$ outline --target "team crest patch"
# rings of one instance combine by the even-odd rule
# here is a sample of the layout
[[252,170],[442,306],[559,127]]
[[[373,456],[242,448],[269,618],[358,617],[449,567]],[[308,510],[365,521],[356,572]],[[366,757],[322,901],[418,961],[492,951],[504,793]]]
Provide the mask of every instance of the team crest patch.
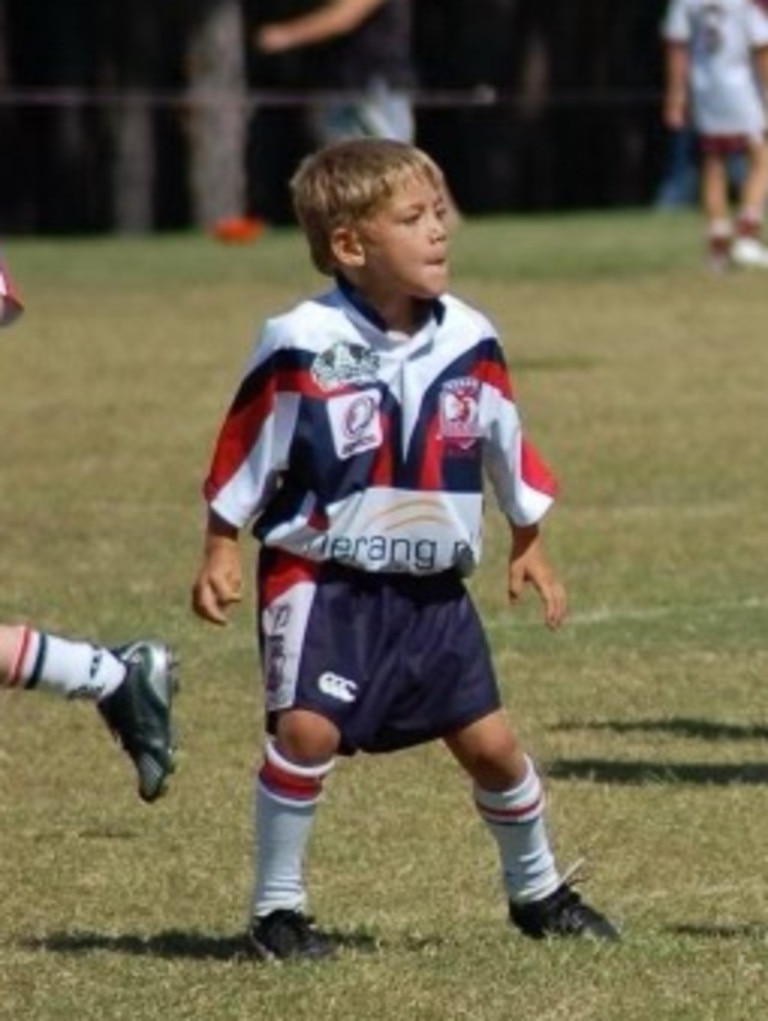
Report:
[[351,343],[342,339],[317,356],[312,363],[311,374],[315,382],[321,389],[328,391],[352,384],[369,384],[375,381],[379,365],[378,356],[363,345]]
[[439,403],[440,434],[442,438],[462,447],[469,447],[482,436],[479,411],[480,381],[471,377],[465,377],[446,382],[441,389]]
[[381,395],[378,390],[370,389],[337,396],[329,399],[327,405],[336,457],[345,459],[362,452],[379,447],[382,442],[382,429],[379,410]]

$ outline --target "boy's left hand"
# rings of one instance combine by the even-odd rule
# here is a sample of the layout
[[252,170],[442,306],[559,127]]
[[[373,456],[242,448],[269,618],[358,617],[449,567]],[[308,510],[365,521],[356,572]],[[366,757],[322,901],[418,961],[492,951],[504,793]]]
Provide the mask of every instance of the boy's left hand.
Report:
[[522,597],[526,584],[530,582],[538,592],[544,607],[544,619],[547,626],[554,629],[561,625],[565,617],[567,609],[566,593],[563,585],[557,577],[544,552],[537,527],[533,526],[528,528],[513,527],[513,542],[509,560],[508,581],[508,591],[510,602],[515,603]]

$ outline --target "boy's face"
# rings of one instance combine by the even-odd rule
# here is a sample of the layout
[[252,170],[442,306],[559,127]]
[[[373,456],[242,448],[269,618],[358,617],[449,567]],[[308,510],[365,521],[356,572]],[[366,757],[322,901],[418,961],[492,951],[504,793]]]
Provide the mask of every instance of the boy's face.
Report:
[[383,302],[396,301],[398,297],[425,299],[436,298],[446,290],[448,276],[448,234],[446,223],[448,209],[444,193],[426,177],[414,175],[404,181],[393,198],[369,219],[346,232],[341,251],[336,250],[344,269],[356,285],[371,298]]

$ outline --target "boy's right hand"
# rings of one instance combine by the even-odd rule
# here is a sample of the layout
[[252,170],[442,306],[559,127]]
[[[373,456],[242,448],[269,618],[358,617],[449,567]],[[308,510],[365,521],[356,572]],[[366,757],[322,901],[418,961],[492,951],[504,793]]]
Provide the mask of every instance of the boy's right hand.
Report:
[[204,620],[222,626],[227,623],[226,612],[231,605],[240,602],[242,598],[242,575],[239,549],[237,540],[218,535],[213,537],[209,534],[206,539],[206,545],[203,562],[192,588],[191,602],[193,611]]

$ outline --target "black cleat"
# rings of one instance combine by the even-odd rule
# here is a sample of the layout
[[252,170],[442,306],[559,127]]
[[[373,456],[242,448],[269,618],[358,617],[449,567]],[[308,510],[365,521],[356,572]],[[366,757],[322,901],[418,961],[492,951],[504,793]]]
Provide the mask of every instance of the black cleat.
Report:
[[549,937],[578,937],[595,940],[619,941],[620,937],[618,930],[600,913],[582,901],[580,897],[565,881],[551,894],[540,900],[522,904],[509,903],[510,921],[525,935],[534,939],[543,939]]
[[169,648],[161,642],[139,640],[111,650],[127,667],[126,678],[112,694],[100,700],[97,707],[110,728],[134,763],[138,777],[138,792],[143,801],[152,802],[165,793],[168,777],[175,769],[171,714],[172,697],[178,686],[174,673],[176,662]]
[[318,960],[333,956],[335,952],[334,942],[330,936],[315,927],[311,918],[298,911],[282,909],[278,909],[263,917],[253,919],[247,934],[249,948],[255,956],[262,960]]

